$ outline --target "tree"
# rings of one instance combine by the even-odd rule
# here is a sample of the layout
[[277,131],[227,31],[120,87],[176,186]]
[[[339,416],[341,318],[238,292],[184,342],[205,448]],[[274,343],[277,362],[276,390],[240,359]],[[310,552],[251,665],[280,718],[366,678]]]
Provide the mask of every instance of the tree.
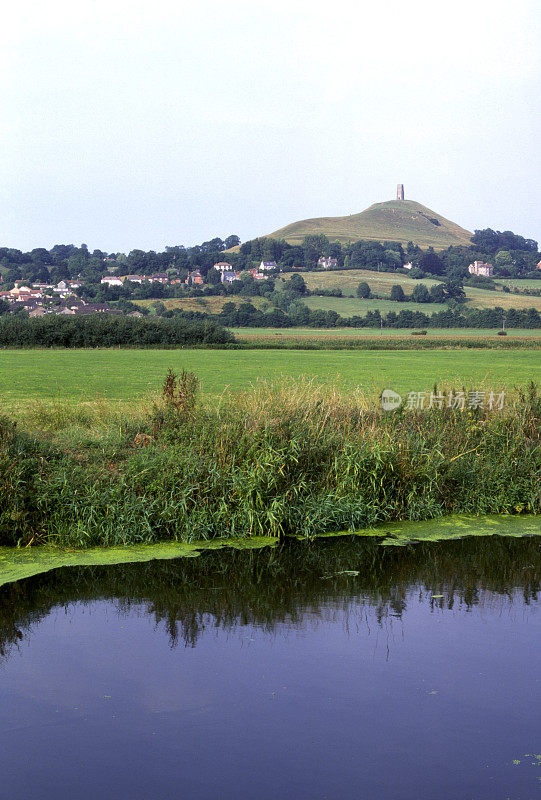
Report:
[[286,290],[293,291],[301,295],[306,294],[307,288],[305,282],[303,278],[300,274],[293,274],[288,282],[286,283],[285,288]]
[[[402,286],[394,284],[391,289],[390,300],[398,302],[405,302],[405,295]],[[414,287],[417,289],[418,287]]]
[[494,260],[494,265],[498,267],[509,268],[514,264],[514,260],[511,254],[508,250],[499,250],[496,254]]
[[412,299],[414,302],[423,303],[430,301],[430,297],[429,292],[425,284],[418,284],[414,289],[412,295]]
[[206,277],[208,283],[213,285],[217,285],[221,283],[221,277],[220,272],[213,267],[208,270]]
[[440,282],[430,287],[429,292],[430,297],[430,301],[436,303],[443,303],[446,298],[446,293],[444,287]]
[[463,302],[466,297],[462,282],[454,280],[450,280],[443,286],[447,294],[449,299],[452,299],[458,302]]
[[437,275],[444,275],[444,264],[441,258],[431,249],[430,249],[420,257],[418,264],[419,268],[424,272]]
[[370,285],[369,287],[368,283],[363,281],[359,283],[356,291],[357,297],[362,298],[370,298],[371,294]]
[[230,235],[224,240],[225,249],[229,249],[235,246],[241,245],[240,244],[240,240],[239,236],[235,235]]

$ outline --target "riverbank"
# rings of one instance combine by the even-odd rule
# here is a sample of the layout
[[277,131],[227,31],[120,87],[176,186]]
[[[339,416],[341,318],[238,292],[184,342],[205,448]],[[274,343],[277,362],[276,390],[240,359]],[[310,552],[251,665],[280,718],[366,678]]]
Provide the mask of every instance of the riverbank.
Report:
[[[167,542],[119,547],[97,547],[86,549],[78,549],[55,546],[40,546],[20,548],[0,547],[0,586],[64,567],[109,566],[154,561],[167,561],[175,559],[191,559],[212,551],[228,549],[240,551],[276,548],[279,544],[279,539],[271,537],[253,537],[241,539],[218,539],[207,541],[195,541],[191,543]],[[403,547],[407,545],[482,537],[495,537],[503,539],[541,536],[541,515],[529,516],[496,516],[474,517],[470,515],[452,515],[423,522],[388,523],[372,529],[361,529],[354,532],[333,532],[322,535],[319,540],[335,538],[370,541],[385,547]],[[337,575],[360,574],[347,569],[337,571]]]
[[504,408],[490,407],[490,394],[486,394],[487,407],[449,406],[450,392],[438,389],[433,409],[382,411],[369,397],[303,382],[259,386],[212,403],[199,400],[197,382],[187,373],[181,380],[166,382],[163,396],[148,408],[139,404],[131,415],[121,411],[97,422],[81,408],[41,407],[39,418],[15,425],[5,417],[0,424],[0,546],[48,544],[80,548],[175,541],[186,542],[295,535],[310,537],[333,531],[358,529],[398,520],[427,520],[450,514],[538,514],[541,510],[539,488],[541,404],[534,387],[505,398]]

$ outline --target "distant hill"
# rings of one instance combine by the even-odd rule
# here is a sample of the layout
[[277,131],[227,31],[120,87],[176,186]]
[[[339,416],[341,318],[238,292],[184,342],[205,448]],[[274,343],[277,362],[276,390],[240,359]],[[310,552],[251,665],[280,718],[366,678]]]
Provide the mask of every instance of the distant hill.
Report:
[[357,240],[396,241],[406,244],[411,241],[423,248],[430,246],[440,250],[452,245],[467,245],[473,234],[435,212],[414,201],[408,200],[395,200],[375,204],[358,214],[340,217],[326,217],[310,219],[293,223],[267,235],[273,238],[284,239],[291,244],[300,244],[307,234],[324,234],[332,241],[348,242]]

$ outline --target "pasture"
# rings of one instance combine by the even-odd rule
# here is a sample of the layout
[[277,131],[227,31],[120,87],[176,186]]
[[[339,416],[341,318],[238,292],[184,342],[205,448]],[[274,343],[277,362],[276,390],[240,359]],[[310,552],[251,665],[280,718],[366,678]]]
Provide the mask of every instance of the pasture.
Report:
[[[353,328],[349,327],[321,328],[296,327],[286,328],[268,328],[245,327],[230,329],[238,339],[246,341],[282,339],[304,341],[308,339],[317,342],[335,339],[354,339],[358,338],[379,340],[383,338],[394,340],[401,337],[412,338],[412,329],[400,328],[384,328],[382,334],[378,328]],[[466,338],[483,342],[488,339],[501,346],[502,342],[495,329],[467,328],[429,328],[427,336],[421,341],[417,338],[420,347],[426,339],[442,339],[442,346],[446,345],[445,340],[460,338]],[[522,341],[531,339],[534,346],[541,340],[541,329],[529,329],[509,328],[505,342],[518,339]]]
[[412,302],[402,303],[384,299],[365,299],[349,297],[338,298],[332,297],[311,296],[303,299],[310,309],[320,309],[326,311],[335,311],[343,317],[350,317],[355,315],[364,316],[370,311],[379,310],[383,316],[391,312],[397,313],[402,310],[417,311],[427,314],[439,312],[448,308],[445,304],[429,303],[416,303]]
[[192,371],[200,378],[203,395],[213,398],[229,390],[234,392],[246,389],[261,380],[269,381],[305,378],[327,384],[334,383],[350,391],[358,390],[375,397],[383,388],[390,387],[400,392],[415,391],[430,391],[434,384],[475,389],[485,387],[510,390],[515,386],[523,386],[531,380],[539,381],[541,373],[541,351],[532,349],[476,350],[463,349],[354,351],[348,350],[112,350],[56,350],[0,351],[0,400],[4,413],[22,412],[29,403],[40,401],[69,401],[74,403],[149,400],[160,388],[168,368]]
[[[390,296],[392,285],[399,284],[407,295],[411,295],[413,289],[421,283],[429,288],[442,281],[426,278],[415,280],[399,273],[388,273],[359,269],[355,270],[334,270],[322,272],[303,272],[302,276],[308,289],[312,291],[319,289],[341,289],[345,297],[356,298],[356,291],[360,282],[365,281],[375,293],[386,298]],[[541,297],[505,293],[501,290],[493,291],[465,286],[467,305],[476,308],[489,308],[500,307],[504,309],[512,309],[535,308],[541,312]],[[438,304],[416,304],[410,303],[406,305],[394,302],[389,309],[397,311],[404,308],[424,310],[428,314],[446,307]],[[514,280],[510,285],[521,285],[520,281]],[[332,309],[341,313],[338,306]],[[375,306],[383,310],[385,306]],[[344,311],[343,316],[349,315]]]

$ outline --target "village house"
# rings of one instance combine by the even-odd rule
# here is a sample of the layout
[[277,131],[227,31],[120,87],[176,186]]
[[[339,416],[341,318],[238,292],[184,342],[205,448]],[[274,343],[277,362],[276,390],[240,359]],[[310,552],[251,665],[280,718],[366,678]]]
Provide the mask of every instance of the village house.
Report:
[[256,280],[266,280],[267,276],[263,273],[262,273],[256,268],[252,269],[246,271],[252,275],[252,277]]
[[538,261],[537,268],[537,269],[541,270],[541,260],[539,263]]
[[322,257],[319,258],[317,263],[318,267],[325,269],[332,269],[338,267],[338,261],[336,258],[326,257]]
[[122,286],[124,281],[120,278],[115,276],[105,276],[101,278],[100,284],[105,284],[109,286]]
[[146,280],[152,283],[157,282],[155,283],[166,284],[169,282],[169,278],[167,274],[163,273],[158,273],[148,276],[146,276]]
[[236,272],[232,270],[225,270],[221,272],[221,278],[220,276],[221,283],[231,283],[236,280],[240,280],[240,273]]
[[229,272],[233,271],[233,269],[232,265],[227,262],[219,262],[213,265],[216,270],[223,273],[224,272]]
[[261,272],[265,272],[275,270],[277,269],[277,265],[275,261],[261,261],[260,265],[259,266],[259,271]]
[[413,264],[410,262],[408,262],[403,265],[404,270],[405,269],[410,270],[413,268]]
[[468,270],[470,274],[478,275],[486,277],[491,277],[493,274],[493,265],[491,264],[476,260],[468,266]]
[[142,284],[145,279],[145,277],[140,275],[127,275],[122,277],[124,281],[128,281],[134,283]]
[[203,278],[199,270],[195,270],[189,273],[185,280],[185,285],[200,285],[204,283]]
[[1,292],[0,297],[11,302],[34,300],[40,300],[43,296],[41,290],[22,285],[16,285],[14,288],[6,292]]

